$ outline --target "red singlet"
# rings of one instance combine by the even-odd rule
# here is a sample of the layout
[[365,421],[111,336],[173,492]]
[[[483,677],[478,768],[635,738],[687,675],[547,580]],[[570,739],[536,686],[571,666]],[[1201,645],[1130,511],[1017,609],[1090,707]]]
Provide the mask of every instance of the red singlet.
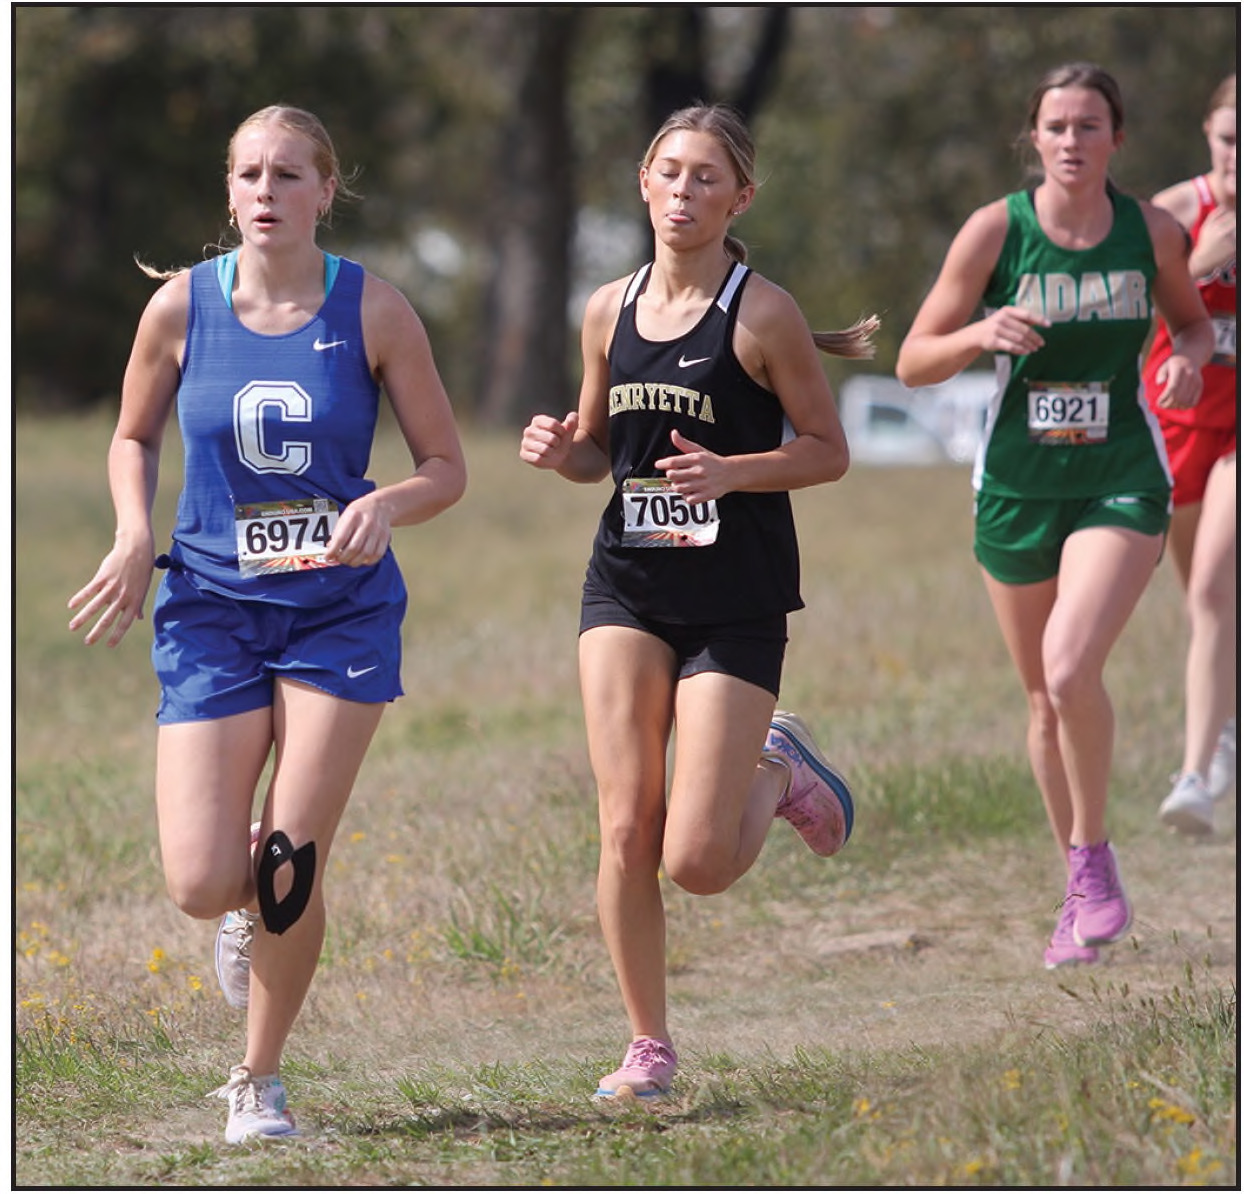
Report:
[[[1159,408],[1155,402],[1162,388],[1156,381],[1156,371],[1172,352],[1170,330],[1160,316],[1143,376],[1146,398],[1162,428],[1175,481],[1174,503],[1180,505],[1201,500],[1208,474],[1216,460],[1236,452],[1238,413],[1237,325],[1237,262],[1235,258],[1206,277],[1196,280],[1199,291],[1215,327],[1215,354],[1203,371],[1203,393],[1196,406],[1186,409]],[[1193,245],[1197,244],[1204,222],[1216,206],[1206,175],[1193,179],[1200,205],[1189,235]]]

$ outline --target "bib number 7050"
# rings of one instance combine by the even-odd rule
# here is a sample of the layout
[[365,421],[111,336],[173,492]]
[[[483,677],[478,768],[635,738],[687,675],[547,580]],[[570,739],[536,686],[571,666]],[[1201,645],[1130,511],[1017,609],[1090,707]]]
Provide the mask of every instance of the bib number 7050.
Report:
[[720,525],[716,500],[693,504],[674,490],[670,482],[663,478],[629,478],[622,485],[623,531],[623,545],[630,547],[703,547],[715,543]]

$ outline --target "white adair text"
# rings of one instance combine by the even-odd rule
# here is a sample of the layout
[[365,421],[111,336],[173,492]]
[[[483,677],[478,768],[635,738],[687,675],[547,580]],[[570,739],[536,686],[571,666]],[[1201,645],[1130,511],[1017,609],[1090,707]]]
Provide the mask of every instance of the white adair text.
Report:
[[1053,323],[1128,320],[1149,320],[1152,315],[1144,273],[1136,270],[1122,270],[1105,273],[1087,271],[1079,277],[1060,272],[1022,275],[1016,288],[1014,304],[1045,316]]

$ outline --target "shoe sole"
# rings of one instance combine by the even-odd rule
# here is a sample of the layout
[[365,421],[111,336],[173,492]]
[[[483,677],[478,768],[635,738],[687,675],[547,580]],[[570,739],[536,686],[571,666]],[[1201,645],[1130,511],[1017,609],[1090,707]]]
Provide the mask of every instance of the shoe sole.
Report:
[[651,1101],[665,1097],[670,1093],[667,1089],[656,1088],[638,1091],[628,1084],[623,1084],[615,1090],[608,1090],[604,1088],[598,1088],[593,1097],[597,1100],[623,1103]]
[[1207,820],[1193,809],[1184,807],[1162,808],[1159,813],[1160,821],[1170,829],[1179,833],[1192,836],[1209,836],[1213,834],[1212,810]]
[[798,715],[776,710],[770,724],[781,730],[795,745],[804,760],[831,789],[837,797],[842,807],[845,827],[842,845],[846,844],[852,833],[854,817],[853,799],[845,779],[833,769],[815,746],[809,729]]
[[1100,963],[1100,955],[1096,955],[1091,958],[1070,958],[1055,962],[1045,961],[1044,965],[1046,970],[1051,971],[1063,969],[1070,967],[1090,965],[1094,965]]
[[291,1128],[287,1131],[271,1132],[251,1131],[232,1139],[226,1131],[226,1143],[234,1145],[246,1144],[252,1142],[275,1141],[282,1141],[297,1138],[300,1134],[296,1128]]

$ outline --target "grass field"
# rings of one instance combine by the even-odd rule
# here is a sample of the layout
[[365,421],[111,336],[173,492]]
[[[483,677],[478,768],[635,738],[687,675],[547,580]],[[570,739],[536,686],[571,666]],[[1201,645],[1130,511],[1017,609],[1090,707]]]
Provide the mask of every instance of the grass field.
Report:
[[[93,419],[16,425],[15,1174],[17,1186],[632,1186],[1237,1185],[1237,860],[1234,798],[1220,810],[1220,834],[1201,846],[1165,835],[1154,815],[1180,753],[1184,625],[1172,569],[1161,567],[1107,673],[1119,718],[1110,824],[1137,912],[1132,935],[1098,968],[1049,975],[1040,965],[1063,880],[1023,754],[1024,706],[970,557],[970,482],[962,469],[854,470],[841,484],[797,495],[807,609],[794,617],[782,704],[805,717],[857,791],[856,836],[838,859],[815,860],[786,826],[777,824],[755,869],[728,894],[703,900],[668,890],[672,1024],[684,1062],[675,1096],[656,1110],[611,1110],[590,1100],[597,1076],[615,1067],[628,1034],[592,905],[597,831],[577,693],[575,642],[580,578],[605,489],[573,486],[520,465],[514,438],[469,437],[470,489],[460,506],[395,543],[411,590],[404,671],[407,696],[387,711],[330,860],[329,931],[319,973],[292,1039],[283,1073],[304,1137],[283,1145],[225,1146],[223,1103],[204,1099],[242,1056],[243,1024],[217,991],[210,957],[215,927],[177,914],[164,894],[153,830],[154,699],[146,621],[113,653],[67,633],[66,599],[91,575],[113,534],[103,463],[111,424]],[[177,485],[176,439],[167,444],[158,525],[167,534]],[[373,461],[377,477],[397,476],[402,459],[390,436]]]

